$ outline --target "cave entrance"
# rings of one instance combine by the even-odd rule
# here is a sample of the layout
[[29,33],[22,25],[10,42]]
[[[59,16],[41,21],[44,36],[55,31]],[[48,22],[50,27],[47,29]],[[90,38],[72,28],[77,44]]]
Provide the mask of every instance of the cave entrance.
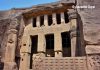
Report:
[[50,34],[45,36],[46,40],[46,57],[54,57],[54,34]]
[[71,41],[70,36],[70,32],[63,32],[62,34],[61,32],[62,39],[62,43],[63,53],[63,57],[71,57]]
[[30,61],[30,69],[32,69],[32,62],[33,64],[32,57],[33,55],[37,54],[37,50],[38,42],[38,35],[34,36],[31,36],[31,48]]

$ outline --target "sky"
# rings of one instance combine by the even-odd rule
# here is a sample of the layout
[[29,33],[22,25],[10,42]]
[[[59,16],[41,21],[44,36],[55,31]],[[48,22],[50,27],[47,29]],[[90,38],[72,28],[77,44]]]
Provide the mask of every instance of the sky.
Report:
[[47,3],[56,2],[58,0],[0,0],[0,10],[8,10],[12,8],[21,8],[30,7],[34,5]]

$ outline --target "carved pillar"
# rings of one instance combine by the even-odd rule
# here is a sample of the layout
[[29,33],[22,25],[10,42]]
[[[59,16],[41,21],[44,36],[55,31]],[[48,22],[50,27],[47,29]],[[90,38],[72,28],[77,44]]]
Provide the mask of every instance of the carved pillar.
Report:
[[64,12],[61,12],[61,23],[65,23]]
[[45,55],[46,47],[45,42],[45,38],[44,34],[40,33],[39,35],[38,33],[38,50],[37,48],[38,52],[38,53],[42,54],[40,55],[44,57]]
[[30,53],[26,53],[28,52],[24,53],[26,52],[22,53],[21,53],[20,66],[20,68],[18,69],[23,70],[28,70],[30,67]]
[[31,39],[29,35],[27,34],[29,34],[27,30],[27,28],[23,31],[25,32],[22,39],[22,43],[20,53],[21,57],[20,64],[20,70],[28,70],[30,67],[30,60],[31,46]]
[[7,62],[14,62],[15,60],[15,52],[17,39],[17,33],[16,35],[17,31],[18,30],[12,29],[10,31],[9,29],[8,40],[7,47],[6,47],[5,60]]
[[44,25],[47,26],[48,26],[48,16],[46,15],[44,15]]
[[71,8],[68,12],[70,23],[70,30],[71,32],[70,33],[71,37],[70,35],[71,39],[71,56],[74,57],[75,57],[76,53],[76,45],[77,33],[76,35],[77,29],[77,24],[76,20],[77,16],[76,10],[72,9]]
[[55,57],[62,57],[62,44],[61,33],[57,32],[58,33],[54,33],[54,40],[55,44],[54,45]]
[[36,21],[36,26],[39,27],[40,27],[40,16],[37,16]]
[[74,57],[75,57],[76,53],[76,37],[77,39],[76,30],[77,28],[76,19],[71,19],[70,24],[71,22],[71,34],[70,32],[71,38],[71,56]]
[[8,37],[6,50],[5,55],[5,61],[4,70],[13,70],[14,65],[17,69],[17,67],[15,61],[15,53],[17,41],[17,30],[15,29],[10,29],[8,32]]
[[57,24],[56,15],[56,13],[53,13],[52,16],[53,24]]

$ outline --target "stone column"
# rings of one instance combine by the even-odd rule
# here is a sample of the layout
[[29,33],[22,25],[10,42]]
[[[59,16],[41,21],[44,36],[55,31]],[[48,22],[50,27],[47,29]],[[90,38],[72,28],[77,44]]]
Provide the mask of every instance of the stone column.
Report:
[[8,40],[7,47],[6,47],[5,60],[7,62],[14,62],[15,60],[15,52],[17,39],[17,33],[16,35],[17,31],[18,30],[12,29],[10,31],[9,29]]
[[63,23],[64,24],[65,23],[64,12],[61,12],[61,25]]
[[47,26],[48,26],[48,16],[46,15],[44,15],[44,25]]
[[30,53],[24,52],[19,55],[21,55],[20,64],[20,68],[18,69],[23,70],[29,70],[30,66]]
[[38,53],[42,54],[40,55],[44,57],[45,56],[46,46],[45,38],[44,34],[40,33],[38,35],[38,50],[37,48],[38,52]]
[[24,31],[26,33],[23,34],[22,43],[20,51],[21,58],[20,63],[20,70],[28,70],[30,67],[30,60],[31,46],[31,39],[29,34],[26,28]]
[[56,15],[56,13],[53,13],[52,16],[53,24],[57,24]]
[[6,50],[5,55],[5,61],[4,70],[14,70],[13,68],[16,67],[15,69],[17,68],[15,61],[15,53],[17,41],[17,30],[15,29],[10,29],[8,32],[8,37]]
[[36,21],[36,26],[39,27],[40,27],[40,16],[37,16]]
[[70,32],[71,38],[71,56],[74,57],[75,57],[76,51],[76,37],[77,39],[76,30],[77,28],[76,19],[71,19],[70,24],[71,22],[71,34]]
[[62,42],[61,33],[57,32],[58,33],[54,33],[54,45],[55,57],[62,57]]

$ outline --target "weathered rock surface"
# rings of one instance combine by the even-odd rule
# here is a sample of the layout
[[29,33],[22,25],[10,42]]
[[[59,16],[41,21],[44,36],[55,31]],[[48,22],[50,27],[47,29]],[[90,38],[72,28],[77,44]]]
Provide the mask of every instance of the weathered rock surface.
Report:
[[10,23],[9,24],[10,20],[8,19],[4,19],[6,20],[0,20],[0,57],[1,55],[3,60],[4,56],[5,50],[7,39],[7,30]]
[[91,9],[90,8],[84,9],[78,9],[78,13],[80,14],[83,24],[83,28],[84,38],[87,44],[95,44],[99,45],[100,43],[100,0],[77,0],[77,5],[80,6],[86,6],[90,5],[91,6],[95,6],[95,8]]

